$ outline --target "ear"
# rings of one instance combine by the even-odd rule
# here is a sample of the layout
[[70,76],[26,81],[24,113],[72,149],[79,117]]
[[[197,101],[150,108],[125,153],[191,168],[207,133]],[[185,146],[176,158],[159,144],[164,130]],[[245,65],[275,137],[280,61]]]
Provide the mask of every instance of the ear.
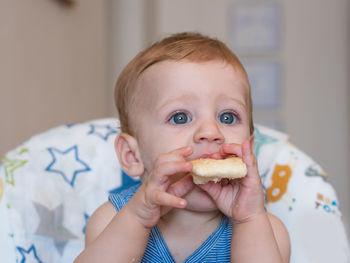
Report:
[[115,149],[120,163],[123,169],[128,175],[133,177],[140,176],[144,173],[144,167],[143,162],[141,159],[138,144],[135,138],[128,134],[124,133],[120,133],[117,137],[115,141]]

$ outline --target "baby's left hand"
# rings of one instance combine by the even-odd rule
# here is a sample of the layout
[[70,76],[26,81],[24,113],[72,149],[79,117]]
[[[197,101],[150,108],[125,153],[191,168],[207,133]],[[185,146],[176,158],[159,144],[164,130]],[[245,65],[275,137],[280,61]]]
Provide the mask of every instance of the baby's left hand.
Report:
[[248,221],[255,217],[257,214],[265,213],[264,204],[264,196],[263,189],[257,166],[257,161],[249,141],[245,141],[242,145],[236,144],[226,144],[222,146],[221,153],[224,157],[233,154],[242,158],[247,167],[247,175],[240,179],[230,180],[228,184],[224,185],[221,183],[216,183],[210,182],[199,186],[211,196],[216,203],[219,210],[227,216],[232,219],[233,223],[240,223]]

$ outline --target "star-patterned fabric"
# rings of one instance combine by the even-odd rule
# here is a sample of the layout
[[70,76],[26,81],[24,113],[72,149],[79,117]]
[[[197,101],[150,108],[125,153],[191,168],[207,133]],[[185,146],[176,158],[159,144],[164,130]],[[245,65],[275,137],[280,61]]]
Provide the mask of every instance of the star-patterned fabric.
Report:
[[30,245],[32,246],[27,250],[21,247],[17,247],[17,249],[22,257],[20,260],[20,262],[33,262],[42,263],[42,262],[38,256],[35,249],[34,245]]
[[[0,168],[0,253],[1,263],[19,262],[23,263],[60,262],[72,262],[84,247],[84,237],[86,225],[93,212],[103,203],[107,201],[109,193],[116,193],[139,182],[138,178],[131,178],[121,170],[114,149],[114,141],[119,129],[119,122],[115,117],[61,126],[34,136],[4,156]],[[254,150],[258,160],[259,170],[266,195],[266,209],[275,214],[284,222],[290,233],[292,245],[292,262],[349,262],[350,258],[347,240],[336,195],[332,186],[328,183],[326,174],[319,165],[289,142],[286,134],[259,125],[255,127],[255,145]]]
[[88,172],[92,169],[83,161],[79,157],[78,150],[78,146],[74,145],[66,150],[61,150],[54,148],[49,147],[48,150],[52,157],[52,161],[49,165],[45,170],[49,172],[60,174],[64,179],[68,183],[74,188],[74,183],[76,176],[80,173],[84,172]]
[[64,219],[64,213],[62,204],[57,207],[53,210],[50,210],[46,207],[40,204],[34,203],[35,209],[40,218],[40,222],[35,234],[43,236],[49,236],[54,238],[54,245],[59,253],[62,255],[65,247],[70,239],[77,239],[78,237],[72,233],[63,225]]

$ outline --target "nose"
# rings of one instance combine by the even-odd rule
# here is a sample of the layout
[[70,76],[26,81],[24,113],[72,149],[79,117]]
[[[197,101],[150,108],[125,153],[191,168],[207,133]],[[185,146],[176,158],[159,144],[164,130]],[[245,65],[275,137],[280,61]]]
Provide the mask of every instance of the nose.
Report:
[[224,137],[218,125],[219,125],[217,121],[215,120],[203,120],[203,122],[199,124],[194,134],[194,143],[210,142],[210,143],[214,142],[218,144],[220,144],[224,143]]

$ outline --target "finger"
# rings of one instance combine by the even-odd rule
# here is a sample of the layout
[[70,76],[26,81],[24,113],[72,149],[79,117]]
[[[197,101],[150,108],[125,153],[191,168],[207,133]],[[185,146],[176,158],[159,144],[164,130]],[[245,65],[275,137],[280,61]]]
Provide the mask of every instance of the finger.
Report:
[[201,189],[205,191],[212,197],[214,201],[216,201],[220,195],[222,188],[221,184],[212,182],[209,182],[205,184],[200,184],[198,185]]
[[175,183],[170,186],[168,190],[168,193],[172,194],[178,197],[181,197],[185,195],[189,192],[194,188],[194,185],[192,177],[193,176],[187,175]]
[[242,153],[243,161],[245,162],[247,166],[253,166],[254,164],[254,157],[251,148],[250,142],[247,139],[242,145]]
[[223,144],[220,151],[222,155],[235,155],[239,157],[242,157],[242,146],[239,144],[231,143],[229,144]]
[[185,157],[190,156],[193,152],[193,147],[191,146],[187,146],[177,149],[174,150],[170,152],[171,154],[180,155]]
[[248,172],[247,174],[257,173],[258,175],[257,161],[255,156],[252,150],[252,146],[250,142],[250,141],[246,140],[242,145],[242,158],[244,163],[246,164]]
[[157,159],[154,166],[158,166],[162,163],[166,162],[181,161],[185,160],[186,157],[190,156],[193,152],[193,147],[189,146],[186,146],[172,151],[168,153],[161,154]]
[[155,168],[150,177],[151,182],[155,183],[157,185],[170,184],[169,176],[176,175],[178,176],[179,173],[186,173],[191,171],[192,169],[192,163],[183,161],[179,161],[177,162],[168,162],[160,164],[159,166]]
[[179,197],[175,196],[163,191],[159,190],[154,190],[152,193],[152,198],[154,203],[159,206],[173,207],[178,208],[183,208],[185,207],[187,203],[186,200],[183,199]]

